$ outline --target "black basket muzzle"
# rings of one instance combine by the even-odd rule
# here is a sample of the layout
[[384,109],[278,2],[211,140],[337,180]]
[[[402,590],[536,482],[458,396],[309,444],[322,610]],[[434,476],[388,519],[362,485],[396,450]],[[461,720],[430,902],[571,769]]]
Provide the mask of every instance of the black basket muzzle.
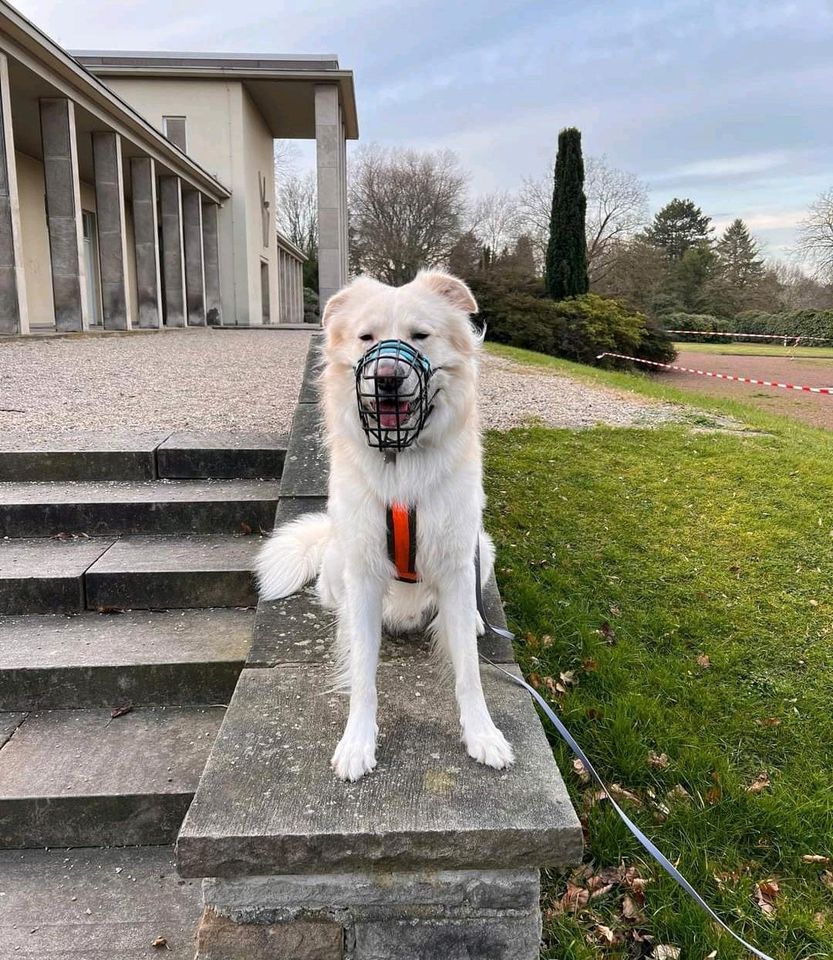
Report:
[[356,364],[356,389],[359,417],[370,446],[382,450],[403,450],[412,444],[421,432],[432,409],[433,399],[429,386],[433,371],[429,359],[410,344],[401,340],[383,340],[371,347]]

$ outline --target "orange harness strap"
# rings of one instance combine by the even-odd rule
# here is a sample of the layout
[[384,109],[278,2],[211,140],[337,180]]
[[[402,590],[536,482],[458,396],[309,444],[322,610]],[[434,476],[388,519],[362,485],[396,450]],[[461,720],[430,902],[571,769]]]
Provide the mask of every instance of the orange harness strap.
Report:
[[416,509],[399,503],[390,505],[387,509],[387,542],[389,558],[396,568],[398,580],[413,583],[420,580],[415,568],[416,554]]

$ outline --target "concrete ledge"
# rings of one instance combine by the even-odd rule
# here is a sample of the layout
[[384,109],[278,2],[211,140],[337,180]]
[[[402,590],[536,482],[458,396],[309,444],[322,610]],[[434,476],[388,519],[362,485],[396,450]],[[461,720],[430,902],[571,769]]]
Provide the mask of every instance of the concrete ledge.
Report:
[[381,663],[378,674],[380,735],[376,771],[355,784],[335,779],[328,763],[346,721],[347,698],[327,693],[321,671],[293,664],[274,669],[244,669],[178,841],[178,865],[183,877],[218,877],[351,871],[374,868],[389,870],[502,869],[529,866],[562,866],[581,857],[582,832],[529,697],[490,667],[483,667],[484,689],[493,717],[515,747],[516,764],[510,771],[495,771],[468,759],[459,738],[453,687],[437,666],[414,659]]
[[168,437],[156,450],[158,477],[172,479],[199,479],[203,478],[230,479],[280,478],[286,451],[286,438],[275,434],[206,433],[178,432]]
[[300,403],[297,407],[293,421],[290,444],[285,459],[281,489],[281,497],[326,497],[328,492],[328,464],[322,442],[320,412],[316,403]]

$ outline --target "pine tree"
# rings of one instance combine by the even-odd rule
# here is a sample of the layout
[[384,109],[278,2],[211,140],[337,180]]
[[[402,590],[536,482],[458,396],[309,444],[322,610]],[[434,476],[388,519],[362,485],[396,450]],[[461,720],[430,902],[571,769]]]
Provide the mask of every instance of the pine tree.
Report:
[[584,165],[582,155],[580,130],[568,127],[559,133],[555,170],[550,232],[546,261],[546,285],[549,296],[558,300],[587,293],[589,289],[585,225],[586,215],[586,197],[584,191]]
[[675,198],[657,213],[645,234],[650,243],[663,251],[668,261],[677,262],[681,260],[686,251],[692,247],[705,243],[710,243],[713,229],[710,225],[710,219],[689,199]]
[[716,246],[720,270],[725,281],[738,291],[758,283],[763,277],[764,266],[757,243],[753,238],[743,220],[737,218],[725,229]]

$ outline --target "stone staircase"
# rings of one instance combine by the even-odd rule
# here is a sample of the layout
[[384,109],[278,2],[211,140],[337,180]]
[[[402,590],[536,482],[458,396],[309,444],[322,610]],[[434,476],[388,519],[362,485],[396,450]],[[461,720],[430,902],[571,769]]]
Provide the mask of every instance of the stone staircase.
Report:
[[251,645],[256,597],[249,569],[262,532],[272,528],[285,453],[283,440],[270,436],[153,434],[91,436],[67,442],[0,442],[0,945],[4,958],[118,960],[154,955],[153,941],[165,956],[192,960],[193,934],[201,909],[198,886],[176,877],[171,851]]

